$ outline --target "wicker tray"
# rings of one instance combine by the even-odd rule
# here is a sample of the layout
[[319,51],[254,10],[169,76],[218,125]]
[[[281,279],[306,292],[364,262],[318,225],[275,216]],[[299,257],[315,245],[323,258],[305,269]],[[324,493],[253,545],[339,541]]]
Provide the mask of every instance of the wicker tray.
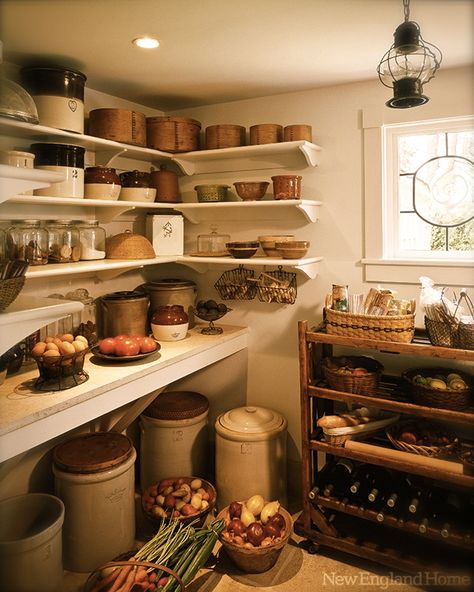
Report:
[[[442,368],[432,367],[434,368],[411,369],[402,373],[403,379],[407,382],[414,401],[418,404],[432,407],[459,410],[465,409],[470,405],[473,381],[472,377],[457,369]],[[414,382],[414,377],[418,375],[426,377],[440,375],[446,376],[451,373],[458,373],[469,386],[465,389],[456,390],[451,388],[443,389],[438,389],[425,385]]]
[[440,431],[436,425],[428,422],[407,421],[387,428],[386,433],[389,440],[394,447],[399,450],[428,457],[436,457],[451,456],[458,444],[458,439],[454,433],[448,431],[443,428],[443,432],[449,438],[449,442],[445,445],[430,445],[410,444],[399,439],[399,436],[405,431],[412,431],[419,430],[421,426]]
[[414,325],[415,314],[401,315],[391,315],[381,316],[356,314],[337,311],[325,307],[324,311],[326,331],[330,334],[351,337],[355,337],[388,341],[408,343],[412,341],[414,335],[415,323]]
[[214,285],[215,289],[217,290],[223,300],[251,300],[255,298],[257,288],[255,284],[247,279],[249,278],[254,279],[254,271],[243,267],[244,266],[238,266],[240,267],[224,272]]
[[[383,369],[382,364],[376,360],[363,356],[339,356],[341,357],[324,358],[322,362],[322,367],[325,378],[331,388],[335,390],[368,396],[375,396]],[[346,374],[342,374],[336,370],[344,366],[348,366],[352,368],[365,368],[370,373],[360,375]]]

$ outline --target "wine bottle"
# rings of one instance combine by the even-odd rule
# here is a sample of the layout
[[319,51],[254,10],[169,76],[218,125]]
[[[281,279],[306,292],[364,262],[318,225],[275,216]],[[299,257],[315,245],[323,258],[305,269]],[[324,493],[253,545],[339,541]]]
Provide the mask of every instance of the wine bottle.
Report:
[[331,472],[326,486],[325,487],[323,492],[326,497],[333,496],[340,497],[344,495],[348,489],[351,481],[351,475],[355,468],[353,463],[348,459],[343,458],[338,461]]
[[372,507],[380,504],[387,494],[393,490],[393,485],[394,479],[392,473],[388,470],[382,467],[374,467],[372,475],[372,486],[367,496],[367,500],[370,507]]
[[316,473],[315,478],[315,483],[308,495],[309,501],[314,501],[319,494],[323,491],[329,475],[336,464],[336,462],[333,458],[332,460],[328,461],[320,471]]
[[369,465],[364,464],[359,466],[355,472],[348,490],[349,501],[357,504],[361,504],[366,501],[368,495],[372,487],[373,479],[372,471],[373,467]]

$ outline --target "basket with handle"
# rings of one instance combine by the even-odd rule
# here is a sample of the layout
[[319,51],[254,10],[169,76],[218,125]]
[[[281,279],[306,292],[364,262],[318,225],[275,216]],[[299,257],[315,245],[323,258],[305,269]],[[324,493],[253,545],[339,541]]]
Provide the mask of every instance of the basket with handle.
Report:
[[257,288],[254,282],[250,281],[250,280],[254,279],[254,271],[243,267],[244,266],[238,266],[240,267],[224,272],[216,282],[214,286],[223,300],[251,300],[255,298]]
[[296,274],[291,272],[284,272],[280,266],[277,270],[262,273],[259,278],[257,285],[257,292],[258,298],[261,302],[285,304],[294,304],[296,300],[297,292]]

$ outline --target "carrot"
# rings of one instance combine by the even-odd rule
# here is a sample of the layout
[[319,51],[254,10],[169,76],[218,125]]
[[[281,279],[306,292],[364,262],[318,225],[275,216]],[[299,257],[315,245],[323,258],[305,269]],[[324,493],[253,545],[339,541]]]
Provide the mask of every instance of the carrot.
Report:
[[128,566],[124,566],[120,569],[120,573],[116,579],[113,585],[108,591],[109,592],[121,592],[121,590],[120,590],[127,579],[128,576],[132,570],[132,565]]
[[120,572],[120,568],[114,568],[112,572],[105,577],[97,581],[93,588],[92,588],[90,592],[99,592],[114,582],[114,581],[118,576]]
[[135,584],[135,579],[137,568],[135,567],[130,570],[130,571],[127,576],[126,579],[121,587],[116,591],[119,592],[130,592],[132,588]]

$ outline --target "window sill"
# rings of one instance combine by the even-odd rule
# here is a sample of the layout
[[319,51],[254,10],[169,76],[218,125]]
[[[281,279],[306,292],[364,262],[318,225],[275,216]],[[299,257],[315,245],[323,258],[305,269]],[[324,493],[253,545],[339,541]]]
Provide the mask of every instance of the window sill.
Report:
[[419,284],[419,277],[425,275],[429,277],[438,285],[451,286],[474,287],[474,260],[455,261],[422,259],[418,260],[392,259],[362,259],[360,263],[364,266],[366,282],[414,284]]

